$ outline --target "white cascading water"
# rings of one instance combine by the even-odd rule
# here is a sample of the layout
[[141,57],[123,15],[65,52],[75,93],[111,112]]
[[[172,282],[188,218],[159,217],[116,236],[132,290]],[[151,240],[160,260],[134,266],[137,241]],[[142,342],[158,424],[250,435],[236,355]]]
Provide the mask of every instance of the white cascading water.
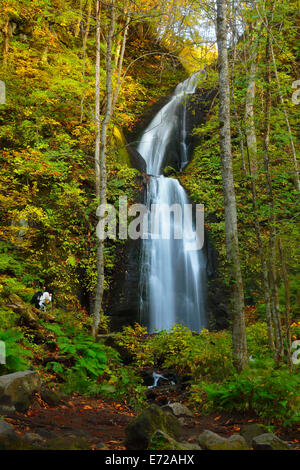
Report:
[[[192,214],[188,214],[185,219],[183,236],[180,240],[173,237],[177,222],[174,217],[171,221],[165,208],[175,204],[179,204],[184,214],[184,205],[190,203],[184,189],[176,179],[164,177],[161,173],[167,156],[169,146],[173,139],[178,140],[181,170],[188,162],[188,151],[186,141],[186,114],[188,102],[186,96],[194,93],[198,85],[201,71],[178,85],[171,99],[158,113],[144,132],[137,149],[147,163],[147,173],[151,176],[148,184],[147,195],[147,206],[149,211],[152,204],[157,204],[160,208],[156,213],[152,226],[159,227],[154,232],[160,236],[155,237],[153,230],[149,229],[148,238],[143,240],[142,248],[140,290],[140,306],[142,322],[147,325],[150,332],[170,329],[177,323],[183,324],[193,331],[199,332],[206,324],[205,304],[206,284],[206,258],[202,250],[192,249],[196,245],[195,234],[193,229]],[[164,238],[166,227],[170,220],[170,239]]]

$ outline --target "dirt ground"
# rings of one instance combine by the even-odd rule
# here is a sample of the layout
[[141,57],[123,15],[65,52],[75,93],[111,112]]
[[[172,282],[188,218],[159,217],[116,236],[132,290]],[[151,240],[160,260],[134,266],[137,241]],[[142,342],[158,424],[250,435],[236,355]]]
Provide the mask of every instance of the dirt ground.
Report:
[[[125,428],[135,415],[125,404],[108,400],[88,398],[77,395],[70,396],[59,406],[51,407],[41,400],[40,396],[36,395],[30,410],[25,413],[14,412],[4,416],[5,420],[13,426],[18,435],[22,436],[27,433],[35,433],[39,435],[45,440],[57,438],[70,439],[84,438],[88,443],[91,449],[107,448],[111,450],[124,450]],[[256,416],[246,415],[235,413],[216,413],[208,415],[200,415],[196,413],[193,418],[186,418],[182,430],[181,441],[197,442],[198,435],[206,429],[212,430],[222,436],[227,437],[236,432],[238,433],[242,425],[253,422],[260,422]],[[294,427],[286,430],[276,426],[274,431],[278,437],[287,441],[300,449],[300,427]]]

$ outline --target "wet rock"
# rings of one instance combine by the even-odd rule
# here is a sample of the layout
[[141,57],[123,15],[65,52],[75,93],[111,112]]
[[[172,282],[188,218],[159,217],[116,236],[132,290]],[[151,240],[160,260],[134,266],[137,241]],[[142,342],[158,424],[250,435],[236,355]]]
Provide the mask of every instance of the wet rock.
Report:
[[271,433],[265,433],[253,438],[252,443],[253,449],[256,450],[289,450],[289,445],[287,442],[283,441],[280,439],[275,435]]
[[162,407],[163,411],[172,413],[172,414],[178,418],[185,417],[192,417],[194,416],[190,409],[188,408],[183,404],[176,402],[175,403],[171,403],[167,405]]
[[153,435],[156,431],[161,430],[175,439],[179,437],[181,430],[180,424],[174,416],[164,413],[160,407],[154,404],[153,404],[133,420],[127,427],[125,431],[126,436],[125,445],[128,450],[140,450],[147,449],[151,441]]
[[179,442],[174,439],[166,433],[158,429],[153,435],[150,442],[149,446],[149,450],[201,450],[200,446],[195,444],[191,444],[186,442]]
[[256,423],[251,423],[253,424],[249,424],[242,426],[240,433],[244,438],[249,446],[251,446],[253,438],[265,433],[264,426],[260,424]]
[[30,398],[33,394],[35,392],[39,390],[41,385],[39,377],[36,371],[26,370],[28,371],[23,371],[5,375],[0,377],[0,406],[11,407],[20,412],[26,411],[30,405]]
[[199,443],[201,447],[206,450],[248,450],[247,444],[245,440],[242,436],[238,435],[231,435],[228,439],[220,436],[217,434],[209,430],[205,430],[199,437]]

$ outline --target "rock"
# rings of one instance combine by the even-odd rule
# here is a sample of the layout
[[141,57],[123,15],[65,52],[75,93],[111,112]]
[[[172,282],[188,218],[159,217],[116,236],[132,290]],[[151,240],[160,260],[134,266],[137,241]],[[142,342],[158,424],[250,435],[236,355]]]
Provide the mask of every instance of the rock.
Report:
[[172,166],[166,166],[163,171],[164,176],[167,177],[176,176],[177,172]]
[[193,417],[193,414],[189,408],[188,408],[183,404],[176,402],[175,403],[171,403],[162,407],[163,411],[167,412],[171,412],[172,414],[178,418],[185,417]]
[[22,412],[28,409],[30,405],[30,398],[34,392],[39,390],[40,386],[40,379],[36,371],[26,370],[28,371],[23,371],[5,375],[0,377],[0,406],[13,407],[18,411]]
[[252,442],[252,446],[254,450],[289,450],[290,448],[289,444],[287,442],[283,441],[280,439],[275,435],[271,433],[266,433],[260,435],[253,438]]
[[42,400],[46,402],[48,405],[53,406],[57,406],[62,400],[62,396],[60,392],[53,390],[47,389],[45,389],[40,392]]
[[17,440],[17,436],[15,433],[13,426],[12,426],[4,420],[0,419],[0,450],[9,450],[14,448],[16,444]]
[[209,430],[205,430],[199,437],[199,443],[201,447],[206,450],[248,450],[247,444],[245,440],[242,436],[238,435],[231,435],[228,439],[224,438],[213,432]]
[[109,450],[109,448],[103,443],[99,443],[95,446],[95,450]]
[[6,438],[4,439],[8,438],[12,439],[16,437],[13,426],[12,426],[8,423],[2,419],[0,419],[0,440]]
[[253,438],[265,433],[264,426],[260,424],[256,423],[251,423],[253,424],[249,424],[242,426],[240,433],[244,438],[249,446],[251,446]]
[[142,156],[135,148],[130,145],[127,145],[127,150],[129,154],[132,167],[135,168],[142,173],[146,173],[147,171],[147,167],[145,159]]
[[166,433],[158,429],[152,436],[148,449],[151,450],[202,450],[198,445],[184,442],[179,442],[174,439]]
[[26,323],[33,324],[35,324],[38,320],[37,310],[33,307],[26,305],[19,296],[15,294],[10,294],[9,297],[10,304],[9,306],[12,310],[18,314],[24,319]]
[[48,313],[35,308],[34,306],[26,304],[18,295],[14,294],[10,294],[8,298],[10,303],[9,307],[16,313],[19,315],[23,324],[23,321],[30,326],[42,331],[49,335],[49,332],[42,327],[38,321],[40,317],[47,321],[51,322],[55,321],[55,317]]
[[57,437],[47,442],[47,449],[52,450],[90,450],[90,445],[86,439],[82,438],[73,439],[61,437]]
[[27,433],[23,436],[23,440],[29,443],[43,443],[44,441],[44,440],[41,435],[34,433],[29,433],[31,432]]
[[153,404],[139,415],[128,425],[125,431],[126,436],[125,445],[127,450],[143,450],[147,449],[155,432],[159,430],[168,434],[175,439],[179,437],[181,430],[180,424],[175,417],[163,412],[161,408],[154,404]]

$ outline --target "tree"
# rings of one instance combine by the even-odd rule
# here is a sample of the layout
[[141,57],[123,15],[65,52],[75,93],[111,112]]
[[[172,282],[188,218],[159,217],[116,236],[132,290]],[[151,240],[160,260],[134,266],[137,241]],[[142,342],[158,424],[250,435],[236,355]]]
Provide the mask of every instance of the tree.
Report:
[[[107,130],[112,114],[112,102],[113,98],[112,77],[112,47],[115,28],[115,1],[111,0],[109,5],[110,17],[110,23],[107,41],[107,47],[105,56],[106,68],[106,94],[107,98],[106,111],[103,119],[101,123],[100,150],[100,160],[96,159],[96,196],[99,197],[100,206],[105,207],[106,203],[107,180],[106,169]],[[93,319],[92,334],[96,338],[101,316],[102,303],[104,287],[104,240],[100,238],[97,242],[97,280]],[[99,190],[97,186],[98,166],[99,164],[100,173]],[[97,22],[97,39],[98,37],[98,30],[101,28],[99,22]],[[97,139],[96,147],[99,143],[99,135],[97,132]],[[105,214],[103,210],[100,217],[104,217]],[[100,88],[96,89],[96,95]],[[98,11],[100,11],[100,6],[98,6]],[[97,41],[97,48],[98,44],[99,38]],[[100,56],[99,58],[99,66],[100,64]],[[96,1],[99,5],[99,0]],[[98,74],[97,69],[95,74]]]
[[247,366],[248,359],[246,333],[244,313],[244,300],[243,285],[240,262],[236,204],[232,164],[230,117],[230,96],[228,63],[227,40],[226,0],[217,0],[217,23],[216,27],[218,50],[219,88],[219,106],[220,140],[223,188],[224,194],[225,225],[226,239],[226,250],[230,268],[230,282],[232,283],[233,299],[232,333],[233,337],[233,354],[235,366],[239,372]]

